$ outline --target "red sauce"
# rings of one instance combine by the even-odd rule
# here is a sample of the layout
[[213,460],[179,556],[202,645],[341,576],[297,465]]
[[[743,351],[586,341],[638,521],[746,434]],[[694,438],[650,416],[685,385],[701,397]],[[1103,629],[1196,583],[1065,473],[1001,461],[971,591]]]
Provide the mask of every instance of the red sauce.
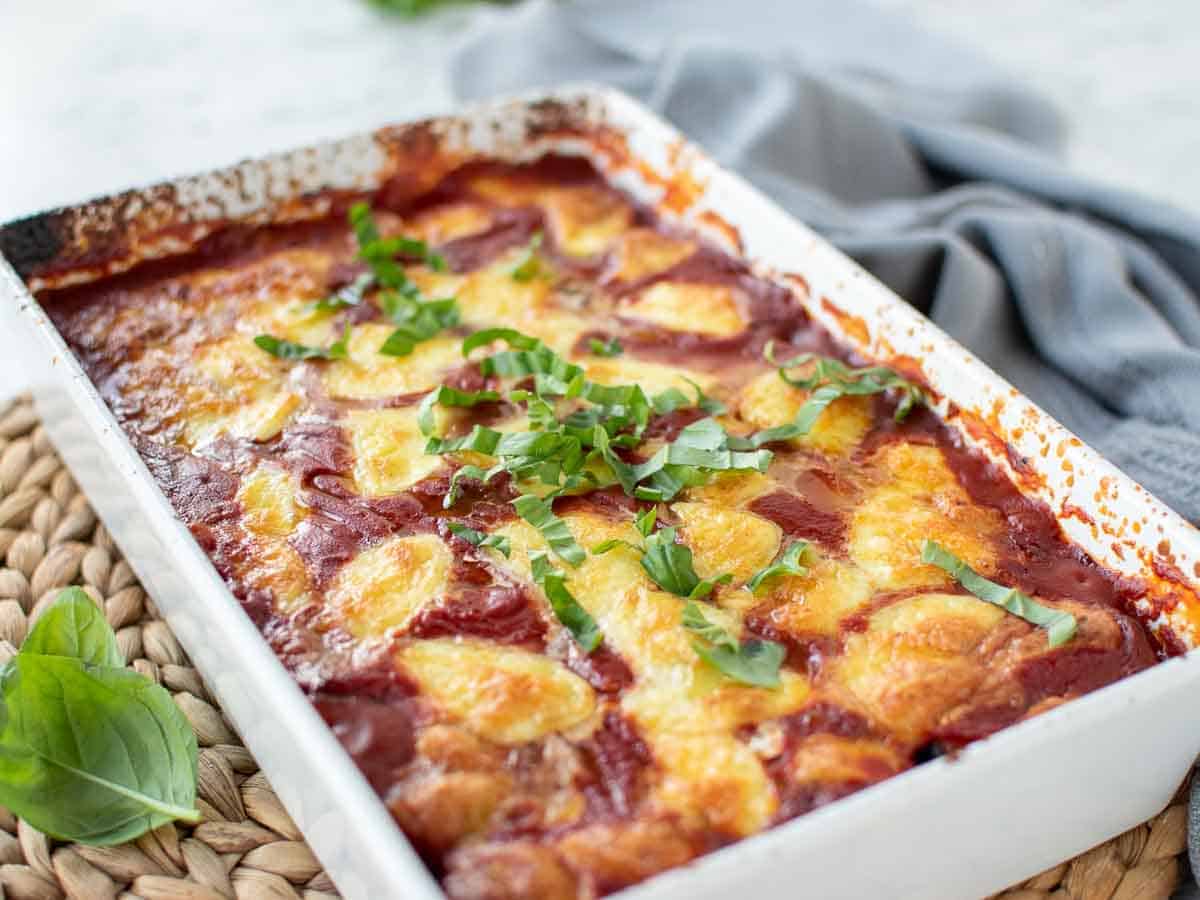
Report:
[[832,552],[839,553],[843,550],[846,537],[846,523],[842,515],[818,508],[804,498],[786,491],[777,491],[754,499],[748,507],[750,511],[777,524],[787,536],[811,541]]
[[544,640],[546,626],[528,594],[522,587],[512,585],[482,586],[455,587],[451,595],[434,604],[425,606],[407,626],[406,633],[414,637],[427,638],[450,636],[471,636],[505,643],[530,645],[539,649]]
[[622,818],[630,815],[636,807],[644,788],[641,779],[642,774],[653,762],[651,751],[639,735],[635,724],[619,713],[610,711],[605,716],[602,724],[582,747],[592,764],[594,777],[583,789],[589,805],[588,817],[592,819]]

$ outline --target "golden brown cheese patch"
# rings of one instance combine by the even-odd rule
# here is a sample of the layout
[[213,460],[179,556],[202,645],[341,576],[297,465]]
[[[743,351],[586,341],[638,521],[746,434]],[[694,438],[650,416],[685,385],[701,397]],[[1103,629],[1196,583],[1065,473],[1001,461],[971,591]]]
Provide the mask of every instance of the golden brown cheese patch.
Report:
[[689,397],[695,397],[695,389],[688,381],[694,382],[707,392],[714,386],[716,380],[712,374],[688,368],[638,360],[625,356],[613,358],[590,359],[585,366],[585,373],[588,379],[601,384],[621,385],[626,384],[639,384],[648,397],[672,388],[682,391]]
[[305,510],[298,506],[292,477],[286,470],[267,464],[260,464],[242,483],[237,497],[245,512],[244,523],[248,529],[260,534],[276,536],[286,536],[292,533],[305,514]]
[[442,335],[417,344],[410,355],[394,357],[381,354],[380,349],[394,330],[393,326],[380,323],[368,323],[356,327],[350,336],[348,358],[323,364],[323,378],[325,386],[333,397],[357,399],[390,397],[428,391],[440,384],[448,371],[462,364],[461,339]]
[[355,458],[354,473],[356,487],[364,496],[379,496],[397,493],[441,468],[445,464],[440,456],[424,453],[427,439],[421,432],[417,421],[418,411],[414,406],[399,409],[355,410],[345,418]]
[[555,239],[560,248],[571,256],[586,257],[602,253],[633,223],[633,208],[614,191],[590,185],[553,188],[544,193],[542,198]]
[[674,503],[672,508],[681,521],[681,535],[693,553],[695,570],[701,578],[714,578],[726,573],[732,574],[735,583],[745,582],[773,561],[780,548],[781,531],[778,525],[751,513],[723,508],[711,503]]
[[444,543],[433,534],[391,538],[359,554],[339,571],[333,584],[327,593],[327,602],[350,631],[358,637],[381,638],[392,629],[404,626],[418,610],[444,593],[452,558]]
[[588,684],[558,663],[538,653],[471,640],[440,639],[414,642],[399,651],[398,660],[437,706],[487,740],[506,745],[520,744],[584,723],[595,710],[595,696]]
[[631,229],[622,236],[617,246],[615,257],[616,264],[611,276],[625,282],[632,282],[670,269],[693,254],[697,246],[694,241],[673,238],[649,228],[640,227]]
[[767,582],[761,592],[774,606],[767,615],[770,622],[782,631],[800,637],[818,634],[836,635],[842,620],[861,609],[876,592],[862,569],[839,560],[820,556],[810,549],[804,561],[809,572],[802,576],[783,576]]
[[926,538],[938,541],[974,569],[986,575],[993,568],[997,543],[1004,531],[1004,520],[996,510],[975,505],[958,482],[938,447],[895,442],[880,449],[874,458],[880,467],[880,483],[866,494],[852,516],[849,540],[850,555],[879,590],[894,590],[925,585],[934,587],[950,583],[950,578],[941,569],[920,562],[921,548]]
[[[824,410],[807,435],[793,439],[792,443],[797,446],[809,446],[831,455],[845,455],[857,447],[872,425],[871,398],[852,396],[837,399]],[[741,418],[758,428],[769,428],[788,424],[793,421],[808,398],[809,392],[792,386],[783,381],[775,370],[757,376],[743,388],[738,399],[738,411]]]
[[727,286],[695,283],[660,281],[638,293],[634,300],[621,308],[623,316],[654,324],[673,331],[698,333],[714,337],[731,337],[743,331],[746,324],[739,309],[735,291]]
[[1007,615],[1001,608],[968,595],[929,593],[896,602],[871,615],[866,632],[848,635],[843,655],[837,663],[837,680],[851,691],[876,720],[888,723],[890,731],[903,740],[916,741],[929,732],[943,714],[967,699],[984,678],[985,668],[981,661],[972,657],[972,652]]
[[759,759],[747,745],[731,737],[720,735],[663,736],[654,741],[656,758],[663,770],[663,777],[655,792],[655,799],[667,810],[681,816],[686,827],[744,836],[767,827],[778,805],[775,793]]
[[404,231],[413,236],[418,237],[435,246],[486,231],[494,221],[492,210],[485,205],[468,201],[460,201],[437,206],[423,212],[408,223]]

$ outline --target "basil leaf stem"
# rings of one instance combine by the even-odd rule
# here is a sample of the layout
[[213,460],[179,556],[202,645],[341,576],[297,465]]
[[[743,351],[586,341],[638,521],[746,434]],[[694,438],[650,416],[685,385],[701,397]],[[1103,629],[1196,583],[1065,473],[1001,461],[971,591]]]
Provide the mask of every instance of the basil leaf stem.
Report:
[[1034,625],[1044,628],[1047,632],[1048,644],[1051,648],[1067,643],[1076,635],[1077,621],[1072,614],[1044,606],[1019,590],[1002,586],[978,574],[963,561],[939,544],[931,540],[925,540],[922,546],[921,561],[936,566],[949,574],[972,594],[980,599],[998,606]]
[[583,650],[589,654],[595,651],[603,641],[603,635],[594,619],[565,586],[565,576],[553,566],[544,552],[536,551],[529,555],[533,580],[542,587],[556,617],[568,630]]

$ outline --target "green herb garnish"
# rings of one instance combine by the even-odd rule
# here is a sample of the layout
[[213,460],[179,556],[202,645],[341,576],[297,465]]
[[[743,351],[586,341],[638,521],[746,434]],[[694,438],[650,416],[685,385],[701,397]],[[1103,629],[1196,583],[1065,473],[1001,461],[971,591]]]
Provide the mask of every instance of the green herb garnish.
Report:
[[978,574],[959,558],[934,541],[925,540],[922,546],[921,562],[937,566],[949,574],[972,594],[982,600],[999,606],[1030,623],[1046,629],[1050,648],[1057,647],[1071,640],[1076,635],[1077,621],[1072,614],[1044,606],[1020,591],[997,584]]
[[512,502],[519,516],[540,532],[554,553],[573,566],[579,566],[586,558],[586,552],[580,547],[571,534],[565,522],[553,512],[551,499],[538,497],[534,495],[523,495]]
[[[884,367],[852,368],[838,360],[807,352],[784,362],[774,358],[772,343],[768,343],[764,353],[769,362],[778,366],[779,377],[788,384],[812,392],[791,423],[759,431],[748,437],[736,439],[735,445],[744,449],[754,449],[771,442],[806,436],[827,407],[840,397],[870,395],[896,390],[900,398],[894,416],[896,422],[903,421],[916,405],[925,401],[925,395],[920,388],[891,369]],[[790,376],[787,370],[811,364],[812,373],[805,377]]]
[[538,254],[543,241],[543,235],[540,230],[533,234],[524,251],[521,259],[514,267],[510,273],[513,280],[522,283],[527,283],[545,274]]
[[594,337],[589,339],[589,347],[590,351],[593,355],[607,358],[613,358],[621,356],[624,351],[623,347],[618,338],[613,337],[607,340],[602,340]]
[[373,273],[365,272],[356,277],[352,283],[344,287],[332,295],[317,301],[309,306],[314,312],[333,312],[360,305],[366,292],[375,284],[375,277]]
[[568,630],[584,651],[590,654],[602,643],[603,635],[594,619],[565,586],[565,576],[553,567],[545,552],[535,551],[529,555],[533,580],[542,587],[556,617]]
[[345,359],[348,355],[348,342],[351,330],[347,322],[341,338],[326,348],[308,346],[264,334],[254,337],[254,344],[264,351],[280,359],[293,360],[310,360],[314,359],[327,360]]
[[[732,679],[747,685],[768,688],[777,688],[780,684],[779,671],[786,656],[786,647],[776,642],[755,639],[738,642],[717,626],[705,619],[697,603],[688,602],[694,610],[690,622],[684,621],[684,626],[706,640],[693,641],[693,649],[704,661]],[[713,643],[710,636],[719,633],[722,637]]]
[[452,522],[447,526],[451,532],[474,546],[482,548],[491,548],[502,554],[506,558],[510,556],[511,548],[509,539],[505,536],[483,533],[458,522]]
[[418,409],[418,425],[423,435],[428,436],[434,433],[435,427],[434,405],[450,407],[473,407],[481,403],[500,401],[499,394],[493,391],[485,390],[470,392],[462,391],[445,385],[441,385],[424,398]]
[[808,570],[803,564],[803,559],[809,545],[807,541],[798,541],[790,545],[779,560],[756,573],[746,584],[746,588],[756,594],[767,579],[791,575],[800,576],[807,574]]
[[198,749],[194,733],[166,690],[124,666],[112,630],[87,594],[75,587],[61,592],[53,605],[39,618],[17,655],[0,670],[3,711],[0,728],[0,802],[38,829],[58,839],[97,845],[120,844],[177,818],[194,824],[200,818],[195,806]]
[[690,600],[706,597],[720,584],[728,584],[733,577],[727,573],[715,578],[701,579],[694,570],[692,550],[684,544],[676,542],[676,528],[665,527],[645,537],[644,552],[640,561],[642,567],[653,581],[665,590]]

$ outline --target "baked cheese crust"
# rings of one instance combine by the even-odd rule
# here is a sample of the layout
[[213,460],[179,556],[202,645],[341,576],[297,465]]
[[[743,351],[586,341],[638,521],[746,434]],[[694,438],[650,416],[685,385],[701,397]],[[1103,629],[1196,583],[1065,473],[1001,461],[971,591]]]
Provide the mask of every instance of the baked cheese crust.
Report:
[[[465,480],[461,497],[446,503],[455,470],[492,462],[484,453],[427,453],[419,405],[439,384],[465,391],[512,388],[460,351],[464,337],[481,328],[508,327],[539,339],[600,385],[639,385],[648,397],[672,390],[721,402],[716,421],[733,436],[792,423],[812,392],[786,383],[762,355],[766,344],[848,358],[794,297],[696,236],[664,225],[579,163],[552,160],[527,166],[473,165],[453,174],[434,194],[375,212],[382,233],[426,239],[449,265],[407,261],[404,268],[425,297],[456,297],[461,320],[395,357],[378,352],[393,329],[371,289],[358,305],[327,310],[315,305],[365,271],[341,208],[326,222],[248,230],[182,258],[40,297],[200,543],[454,898],[586,898],[608,893],[815,808],[1150,664],[1161,654],[1130,610],[1139,587],[1115,580],[1064,539],[1056,523],[924,407],[896,424],[891,393],[835,399],[807,434],[775,442],[767,469],[715,472],[664,503],[627,496],[616,485],[557,497],[552,508],[581,549],[624,541],[571,567],[555,559],[566,588],[604,636],[589,654],[557,617],[533,568],[538,552],[554,554],[543,531],[516,515],[511,501],[524,490],[507,477]],[[643,566],[635,517],[652,507],[690,551],[698,578],[730,577],[700,602],[708,620],[739,641],[773,641],[786,653],[773,688],[741,682],[700,656],[681,621],[684,599],[665,589]],[[920,555],[923,542],[934,539],[977,572],[1077,617],[1077,636],[1052,649],[1043,630],[973,595]],[[477,423],[507,434],[530,430],[531,414],[517,401],[434,409],[437,434],[463,436]],[[650,416],[643,459],[704,414],[691,406]],[[346,337],[345,354],[332,359],[278,359],[254,343],[260,334],[322,349]],[[748,584],[802,540],[804,569]],[[506,553],[467,540],[451,524],[505,540]]]

